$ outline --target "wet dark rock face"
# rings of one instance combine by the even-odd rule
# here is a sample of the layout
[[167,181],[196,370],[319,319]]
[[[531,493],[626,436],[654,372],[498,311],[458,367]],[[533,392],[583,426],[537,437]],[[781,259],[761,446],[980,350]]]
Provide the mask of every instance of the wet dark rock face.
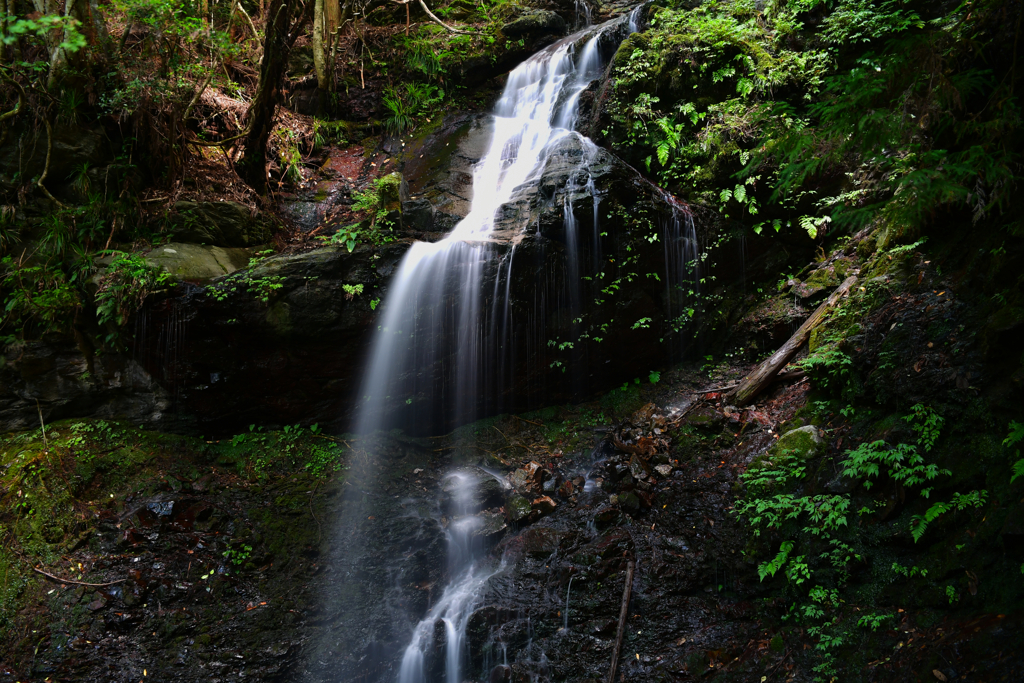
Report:
[[[150,428],[174,431],[198,429],[207,433],[236,433],[251,423],[284,424],[319,420],[341,431],[361,378],[360,362],[373,316],[369,295],[353,296],[342,285],[385,280],[405,250],[406,243],[394,243],[377,252],[362,247],[354,252],[333,248],[270,259],[248,273],[251,279],[235,286],[237,291],[224,290],[223,299],[200,286],[185,285],[168,298],[150,300],[130,325],[132,346],[127,353],[97,353],[80,340],[50,339],[8,347],[0,376],[0,430],[26,429],[38,423],[37,398],[46,420],[77,416],[116,417]],[[266,303],[252,294],[260,283],[280,284]]]
[[[456,319],[439,327],[414,328],[413,337],[434,339],[437,354],[408,374],[402,387],[391,389],[392,402],[385,404],[387,422],[407,429],[439,433],[487,414],[522,411],[575,399],[645,375],[683,345],[661,344],[665,338],[683,339],[672,330],[670,318],[682,313],[684,297],[669,283],[689,286],[693,274],[681,262],[694,257],[702,236],[692,226],[687,208],[679,205],[606,151],[595,147],[576,134],[555,141],[536,177],[516,190],[509,202],[497,211],[493,242],[464,246],[476,256],[463,262],[482,271],[479,299],[482,346],[476,403],[460,408],[427,398],[444,395],[459,360],[461,330]],[[456,180],[449,172],[431,192],[415,181],[410,183],[411,199],[425,228],[431,219],[448,221],[449,211],[468,210],[468,204],[449,189]],[[465,274],[454,267],[445,273],[444,299],[431,303],[438,309],[424,320],[443,319],[442,311],[460,310]],[[468,144],[485,139],[486,131],[477,121],[466,130]],[[575,217],[574,229],[567,229],[569,214]],[[422,154],[429,157],[430,143]]]
[[56,337],[9,345],[0,356],[0,431],[24,430],[38,426],[40,418],[39,409],[47,421],[79,416],[90,416],[109,419],[130,419],[133,423],[155,426],[167,424],[174,417],[167,414],[174,404],[173,396],[134,359],[114,354],[97,355],[85,352],[71,339]]
[[[47,174],[49,190],[59,199],[75,201],[78,197],[73,187],[74,174],[88,167],[87,177],[91,187],[107,189],[115,187],[126,168],[115,162],[115,145],[101,127],[83,127],[58,124],[52,127],[52,146]],[[9,131],[0,150],[0,195],[13,197],[24,178],[38,177],[46,166],[48,145],[46,129],[41,125],[35,126],[19,124]],[[32,204],[19,208],[19,220],[26,207],[31,213],[38,210],[39,206]]]
[[[389,279],[409,244],[404,239],[376,249],[360,245],[354,253],[334,248],[271,258],[218,284],[216,292],[187,283],[162,298],[153,297],[124,331],[131,344],[128,353],[97,353],[83,336],[77,340],[49,339],[8,348],[0,376],[0,430],[26,429],[38,421],[37,398],[46,420],[76,416],[119,417],[150,428],[230,435],[254,423],[273,425],[317,422],[336,432],[346,429],[357,400],[366,348],[378,316],[370,301],[385,298]],[[673,210],[659,191],[605,151],[587,148],[573,135],[560,141],[536,180],[523,186],[500,213],[494,244],[489,247],[481,293],[487,326],[501,324],[502,336],[494,338],[491,373],[496,387],[466,414],[434,413],[407,421],[414,431],[435,431],[502,410],[520,411],[571,399],[645,374],[664,359],[666,282],[639,275],[639,265],[618,280],[615,297],[600,294],[609,281],[584,281],[599,269],[611,273],[629,257],[664,275],[664,245],[625,227],[624,216],[650,215],[650,230],[657,231]],[[459,119],[416,145],[406,158],[409,192],[405,195],[400,230],[436,239],[469,211],[470,170],[481,154],[489,132],[480,118]],[[589,176],[600,196],[599,232],[594,229],[594,199],[584,186]],[[569,205],[579,220],[576,234],[566,234],[563,221]],[[442,381],[444,360],[420,372]],[[396,421],[408,416],[404,402],[391,408]],[[575,342],[571,349],[552,347],[550,340]],[[646,328],[630,329],[642,317],[654,321]],[[365,288],[360,296],[343,290],[358,283]],[[579,338],[585,333],[602,338],[600,343]],[[190,230],[209,224],[194,218]]]

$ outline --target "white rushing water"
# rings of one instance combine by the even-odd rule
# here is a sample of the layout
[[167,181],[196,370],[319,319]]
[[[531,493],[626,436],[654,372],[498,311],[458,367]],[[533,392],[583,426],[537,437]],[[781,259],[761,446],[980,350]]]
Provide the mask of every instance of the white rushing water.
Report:
[[[534,176],[545,161],[545,152],[561,139],[574,133],[581,93],[601,72],[600,40],[604,31],[621,29],[623,23],[635,31],[636,13],[574,34],[537,53],[511,72],[493,115],[493,134],[487,150],[473,171],[473,196],[470,211],[443,240],[433,243],[417,242],[408,250],[392,280],[360,393],[363,400],[355,430],[364,434],[389,426],[384,415],[389,402],[447,402],[455,415],[471,415],[487,376],[481,369],[488,364],[485,325],[481,324],[481,281],[495,251],[489,239],[494,228],[496,211],[511,198],[513,191]],[[440,387],[417,385],[417,374],[435,369],[444,377]],[[580,135],[588,150],[596,152],[594,144]],[[585,40],[583,48],[575,55],[575,46]],[[567,218],[576,226],[569,207]],[[495,302],[507,301],[507,297],[495,297]],[[571,243],[566,250],[575,257]]]
[[434,646],[438,625],[443,623],[444,639],[444,683],[463,683],[461,674],[466,651],[466,629],[470,617],[480,601],[487,581],[504,568],[504,563],[492,567],[479,560],[480,549],[476,533],[480,525],[480,518],[472,516],[477,511],[471,506],[472,492],[480,479],[464,472],[457,472],[447,476],[454,482],[452,516],[447,528],[449,551],[449,574],[452,578],[441,597],[415,629],[410,643],[404,652],[398,679],[399,683],[424,683],[430,679],[427,669],[427,652]]

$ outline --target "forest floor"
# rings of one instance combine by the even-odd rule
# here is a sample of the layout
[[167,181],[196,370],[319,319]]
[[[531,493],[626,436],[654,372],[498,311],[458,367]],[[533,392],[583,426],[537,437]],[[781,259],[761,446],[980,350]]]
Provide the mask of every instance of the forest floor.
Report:
[[[149,433],[111,423],[74,421],[48,426],[46,448],[39,432],[13,438],[4,454],[6,497],[26,501],[5,519],[11,553],[5,556],[5,614],[9,634],[1,674],[11,680],[292,680],[304,659],[303,646],[319,630],[317,603],[332,521],[328,510],[343,496],[345,455],[339,464],[311,451],[261,463],[261,432],[223,443]],[[759,580],[747,533],[734,513],[743,472],[780,434],[801,424],[811,389],[808,378],[780,388],[752,409],[733,409],[714,388],[734,383],[747,366],[688,364],[663,373],[657,384],[631,385],[590,403],[486,420],[457,430],[408,462],[387,464],[388,491],[434,497],[430,481],[457,462],[484,462],[509,474],[535,463],[563,483],[555,511],[504,540],[497,553],[519,542],[529,551],[507,580],[515,581],[535,631],[528,650],[508,653],[515,681],[539,674],[554,680],[599,678],[610,656],[625,563],[635,559],[637,573],[620,669],[627,680],[811,681],[821,660],[817,639],[789,613],[794,602],[780,586]],[[1020,616],[908,606],[888,627],[868,633],[856,647],[838,648],[842,681],[1018,680],[1024,664],[1019,646]],[[669,449],[649,461],[663,466],[642,479],[623,476],[636,459],[611,445],[624,428],[654,429],[652,423],[665,427],[656,438]],[[87,475],[92,466],[94,477],[59,509],[60,484]],[[573,576],[578,604],[570,605],[569,636],[561,629],[563,597]],[[582,475],[596,481],[599,490],[589,496],[571,483]],[[531,597],[530,582],[543,586],[544,601]],[[558,534],[554,546],[545,546],[544,528]],[[50,492],[52,507],[31,501]],[[850,604],[848,609],[868,611],[877,606]]]

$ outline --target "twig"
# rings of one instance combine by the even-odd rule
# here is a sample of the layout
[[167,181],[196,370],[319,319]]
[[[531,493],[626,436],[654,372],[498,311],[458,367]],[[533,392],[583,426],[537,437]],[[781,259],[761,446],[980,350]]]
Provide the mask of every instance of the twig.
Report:
[[627,567],[626,577],[620,611],[616,641],[612,656],[611,664],[607,680],[607,683],[614,683],[624,635],[634,573],[635,567],[635,561],[629,560]]
[[127,578],[116,580],[111,582],[101,583],[92,583],[73,580],[62,578],[49,573],[32,566],[32,570],[53,580],[63,583],[92,587],[101,587],[113,585],[125,582]]
[[13,84],[18,91],[18,101],[14,108],[0,115],[0,123],[17,115],[21,110],[26,96],[23,87],[14,80],[0,73],[0,78],[9,83]]
[[40,404],[38,399],[36,399],[37,409],[39,415],[41,427],[42,436],[44,445],[44,450],[48,452],[48,447],[46,435],[45,430],[45,425],[42,414]]
[[251,18],[242,5],[240,1],[235,3],[235,8],[238,9],[245,19],[246,19],[253,34],[253,37],[258,40],[259,36],[256,28]]
[[692,393],[699,394],[707,394],[711,393],[727,391],[739,386],[739,383],[728,385],[728,386],[698,391]]
[[48,120],[44,119],[44,122],[47,133],[47,151],[43,171],[36,183],[46,196],[59,207],[63,207],[63,204],[54,197],[44,185],[44,181],[49,171],[52,149],[52,127]]
[[322,528],[320,523],[313,510],[312,501],[316,491],[319,486],[319,481],[315,487],[310,493],[309,504],[310,511],[313,518],[317,525],[318,531],[317,546],[320,543],[322,535]]
[[542,427],[544,427],[543,423],[536,422],[519,417],[520,416],[513,415],[514,418],[527,423]]
[[116,230],[117,226],[117,220],[118,216],[115,215],[112,221],[112,225],[110,233],[103,249],[104,253],[108,250],[114,234]]
[[419,0],[419,3],[431,20],[449,31],[457,34],[472,35],[478,35],[478,32],[466,31],[460,30],[446,24],[437,17],[429,8],[423,0]]
[[204,141],[196,139],[187,140],[188,144],[211,147],[214,146],[222,146],[230,142],[234,142],[248,135],[251,129],[251,124],[237,135],[222,140],[214,141]]

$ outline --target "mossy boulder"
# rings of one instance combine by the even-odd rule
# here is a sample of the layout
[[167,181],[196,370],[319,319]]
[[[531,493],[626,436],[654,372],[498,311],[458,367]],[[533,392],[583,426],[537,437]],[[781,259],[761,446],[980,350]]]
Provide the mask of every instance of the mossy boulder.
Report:
[[825,442],[818,434],[817,428],[811,424],[787,432],[781,436],[768,452],[769,457],[781,456],[798,458],[802,460],[810,460],[823,454],[826,446]]
[[232,273],[248,265],[250,250],[240,248],[230,248],[177,242],[167,244],[152,250],[145,255],[147,263],[164,271],[183,281],[198,282],[209,281]]
[[529,500],[519,495],[512,495],[509,499],[505,507],[509,523],[516,523],[527,519],[532,512],[532,506]]
[[516,19],[502,26],[502,33],[509,38],[534,37],[549,33],[560,34],[566,31],[566,23],[564,19],[553,11],[542,10],[532,12]]

